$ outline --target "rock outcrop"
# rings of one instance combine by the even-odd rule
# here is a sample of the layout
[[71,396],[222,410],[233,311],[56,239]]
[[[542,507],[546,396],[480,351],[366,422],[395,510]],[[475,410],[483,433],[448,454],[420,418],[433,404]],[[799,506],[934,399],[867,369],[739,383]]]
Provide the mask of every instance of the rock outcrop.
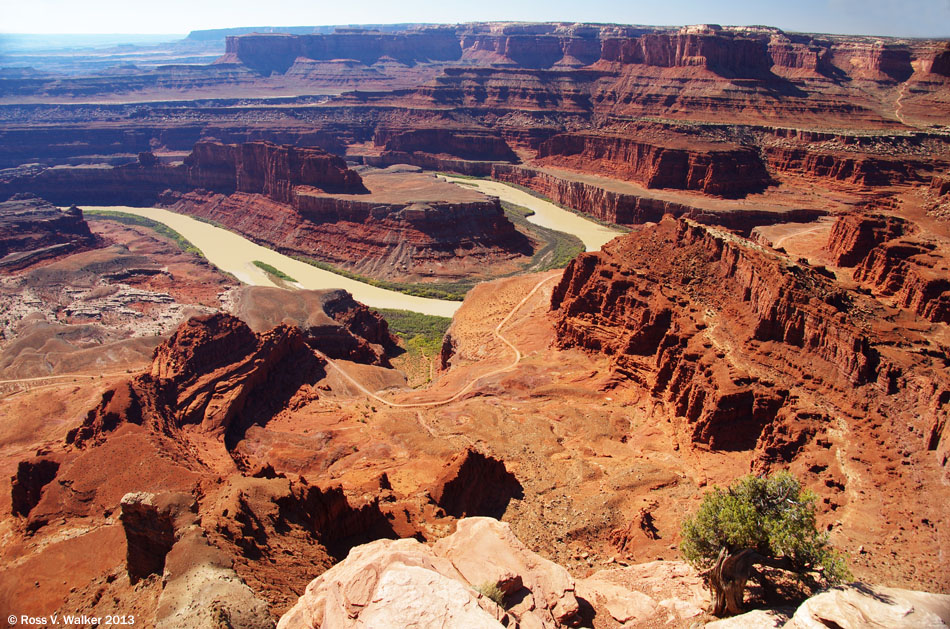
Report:
[[789,622],[783,626],[789,629],[805,629],[834,626],[844,629],[856,629],[860,627],[907,629],[918,627],[950,627],[950,596],[860,583],[836,587],[809,598],[797,609]]
[[[864,313],[875,308],[865,297],[845,291],[817,270],[794,263],[731,234],[684,220],[666,219],[657,226],[617,239],[596,253],[583,254],[570,264],[552,297],[561,347],[579,347],[609,355],[618,374],[668,401],[674,415],[681,417],[685,440],[719,449],[757,449],[764,460],[791,460],[820,431],[824,418],[803,402],[803,389],[836,391],[843,408],[855,409],[865,403],[844,393],[859,386],[869,396],[890,396],[910,386],[906,380],[916,368],[932,375],[936,364],[921,363],[913,354],[894,354],[889,332],[869,326]],[[918,400],[919,411],[929,416],[944,383],[927,400]]]
[[[559,320],[558,329],[562,347],[579,346],[611,355],[619,371],[672,402],[677,415],[686,418],[690,440],[728,449],[752,448],[765,425],[773,420],[789,394],[774,382],[763,382],[718,355],[724,354],[706,339],[704,318],[684,313],[684,306],[697,297],[676,296],[676,291],[664,290],[662,275],[687,277],[687,295],[697,290],[704,291],[724,281],[738,281],[735,296],[749,301],[747,307],[754,317],[747,334],[761,341],[778,341],[809,348],[834,366],[843,381],[859,384],[875,380],[876,357],[857,328],[842,329],[830,337],[825,330],[838,313],[784,271],[778,259],[766,262],[754,248],[692,223],[667,219],[655,227],[606,245],[602,252],[582,255],[569,265],[551,300]],[[648,270],[642,266],[648,259],[663,261]]]
[[199,188],[227,194],[237,191],[260,194],[281,203],[292,203],[297,188],[358,194],[366,191],[359,174],[347,168],[342,159],[317,148],[298,148],[265,142],[249,142],[237,145],[208,141],[197,142],[182,164],[166,165],[156,161],[150,152],[141,153],[137,162],[114,166],[101,164],[93,168],[62,167],[19,174],[15,171],[0,181],[0,196],[24,192],[41,192],[54,202],[96,205],[148,205],[156,202],[160,194],[166,190],[185,192]]
[[283,323],[293,325],[301,330],[308,345],[334,359],[344,359],[367,364],[388,366],[387,352],[395,349],[396,341],[390,333],[385,319],[353,299],[351,295],[344,290],[288,291],[277,288],[244,286],[234,293],[232,312],[257,333],[263,333]]
[[75,207],[62,211],[43,199],[28,194],[16,196],[0,204],[0,270],[18,270],[42,260],[90,249],[99,245],[99,241],[90,231],[82,215],[82,211]]
[[161,576],[164,572],[166,557],[176,542],[176,532],[193,522],[197,508],[197,504],[192,496],[170,492],[156,495],[142,492],[126,494],[121,501],[119,517],[125,533],[127,549],[126,560],[126,568],[132,584],[153,574]]
[[856,213],[840,216],[833,225],[828,242],[828,247],[835,264],[839,266],[852,267],[863,261],[874,248],[886,242],[903,235],[913,229],[912,225],[905,220],[894,216],[861,214]]
[[791,172],[865,186],[886,186],[923,180],[917,171],[922,168],[929,168],[930,164],[904,159],[896,159],[871,155],[832,153],[826,153],[810,150],[772,147],[764,152],[770,166],[778,171]]
[[189,187],[228,193],[237,191],[261,194],[281,203],[292,203],[296,186],[316,188],[326,192],[353,193],[367,192],[358,173],[347,168],[343,159],[319,149],[277,145],[267,142],[251,142],[238,145],[230,145],[213,142],[198,142],[183,164]]
[[709,604],[709,594],[701,578],[696,571],[683,561],[655,561],[625,567],[604,569],[576,582],[576,595],[587,602],[594,611],[595,626],[610,625],[610,619],[622,626],[690,626],[700,620]]
[[514,475],[507,470],[503,462],[470,448],[455,456],[442,471],[430,491],[433,502],[450,515],[455,517],[482,516],[501,517],[511,499],[523,497],[522,487]]
[[[473,627],[532,626],[550,627],[569,626],[579,620],[579,604],[574,594],[574,581],[563,568],[531,552],[512,533],[508,525],[489,518],[468,518],[458,522],[456,532],[429,547],[413,540],[379,541],[353,549],[345,560],[311,582],[295,606],[282,617],[278,625],[281,629],[370,626],[430,626],[437,623],[446,626]],[[504,608],[480,592],[495,587],[503,596]]]
[[123,423],[143,424],[160,433],[172,435],[189,425],[232,444],[266,411],[281,407],[302,384],[322,377],[325,363],[308,348],[298,328],[282,325],[259,335],[238,319],[224,313],[191,318],[182,324],[171,338],[156,349],[151,370],[103,394],[101,403],[89,413],[81,426],[69,432],[67,442],[81,447],[90,443],[101,442],[107,434]]
[[837,265],[854,268],[853,278],[879,296],[893,298],[894,303],[930,321],[950,323],[950,264],[946,254],[946,244],[940,245],[939,239],[918,237],[919,228],[905,219],[890,215],[868,214],[853,214],[840,217],[835,223],[829,236],[828,247]]
[[771,182],[758,152],[750,148],[722,144],[710,145],[695,141],[689,144],[683,141],[677,146],[659,145],[629,137],[581,134],[564,134],[554,136],[539,145],[537,163],[562,166],[611,176],[640,183],[648,188],[666,188],[698,190],[711,195],[736,197],[763,190]]
[[52,458],[42,457],[38,457],[28,460],[20,461],[17,466],[17,473],[11,477],[11,503],[12,513],[17,516],[27,517],[32,509],[39,503],[43,488],[53,481],[59,468],[60,463]]
[[148,493],[138,492],[125,495],[120,504],[120,515],[127,542],[127,571],[132,584],[154,575],[160,578],[161,588],[154,617],[150,619],[155,627],[163,629],[184,629],[197,626],[228,626],[237,629],[270,629],[273,625],[266,603],[257,597],[234,570],[232,559],[209,542],[200,523],[195,500],[191,495],[177,492]]

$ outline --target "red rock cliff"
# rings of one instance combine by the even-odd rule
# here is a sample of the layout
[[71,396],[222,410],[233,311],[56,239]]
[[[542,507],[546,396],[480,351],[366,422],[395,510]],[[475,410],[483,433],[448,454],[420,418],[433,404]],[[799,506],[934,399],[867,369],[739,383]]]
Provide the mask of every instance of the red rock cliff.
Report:
[[638,182],[649,188],[667,188],[699,190],[707,194],[734,197],[761,190],[769,184],[770,180],[762,161],[754,148],[698,143],[694,146],[665,146],[627,137],[583,134],[560,134],[542,142],[538,151],[538,163],[598,173]]
[[252,142],[239,145],[227,145],[214,142],[199,142],[184,162],[188,180],[192,187],[228,192],[237,191],[263,194],[277,201],[291,203],[295,186],[310,186],[329,192],[359,193],[366,190],[358,173],[348,169],[343,159],[319,149],[280,146],[267,142]]
[[[860,462],[863,477],[876,477],[880,492],[872,499],[884,508],[929,509],[925,500],[907,508],[907,495],[919,495],[920,481],[933,488],[944,485],[950,471],[950,386],[941,331],[920,321],[920,334],[908,328],[896,330],[890,320],[898,313],[868,296],[837,283],[828,273],[790,260],[729,233],[683,220],[664,219],[660,224],[613,240],[599,252],[582,254],[567,268],[551,299],[560,344],[610,356],[617,386],[639,389],[665,406],[664,415],[672,418],[677,443],[699,443],[715,449],[754,449],[753,469],[761,472],[773,466],[823,474],[832,493],[824,501],[834,510],[851,500],[842,489],[854,481],[840,462],[841,452],[851,451],[850,462]],[[902,466],[912,466],[926,482],[892,472]]]
[[82,445],[90,441],[96,442],[123,423],[143,424],[161,433],[173,435],[189,424],[231,443],[257,418],[258,409],[281,404],[304,382],[323,372],[325,362],[308,349],[298,328],[279,326],[258,336],[245,323],[229,315],[219,313],[193,318],[183,323],[171,338],[156,349],[151,370],[104,394],[101,403],[89,412],[83,424],[69,433],[67,443]]
[[38,173],[24,173],[0,182],[0,196],[23,192],[44,192],[52,201],[63,204],[108,205],[112,204],[151,205],[164,190],[187,191],[200,188],[226,193],[241,191],[262,194],[284,203],[291,203],[295,187],[302,186],[332,192],[362,193],[366,191],[359,174],[347,168],[343,159],[317,148],[299,148],[263,142],[232,144],[202,141],[197,143],[182,165],[171,166],[158,164],[150,152],[141,153],[139,162],[115,167],[108,166],[46,169]]
[[804,149],[771,147],[765,150],[766,157],[771,167],[779,171],[794,172],[866,186],[886,186],[920,180],[918,169],[929,165],[915,160],[895,159],[857,153],[835,153],[815,152]]
[[[883,377],[880,356],[860,326],[846,317],[846,306],[826,279],[808,269],[789,265],[742,238],[688,221],[665,219],[658,225],[609,242],[601,252],[583,254],[570,264],[552,297],[561,346],[577,346],[611,355],[617,370],[670,402],[676,414],[685,419],[690,439],[717,448],[752,448],[765,425],[773,421],[788,399],[790,383],[819,363],[823,377],[849,387],[877,382]],[[789,372],[766,376],[743,360],[731,358],[733,350],[747,353],[760,344],[769,344],[797,358],[788,361]],[[729,328],[740,350],[724,345],[717,331],[721,325]]]
[[64,212],[44,200],[29,195],[25,195],[0,203],[0,269],[18,269],[42,259],[95,247],[99,241],[90,231],[80,210],[74,207]]
[[602,59],[606,61],[664,67],[683,67],[698,66],[725,75],[746,77],[767,74],[772,64],[765,40],[735,36],[730,33],[686,33],[680,32],[646,34],[636,38],[608,38],[603,41]]
[[423,61],[438,60],[446,61],[460,59],[461,49],[453,28],[430,28],[421,30],[395,34],[370,31],[307,35],[259,34],[226,37],[226,54],[265,75],[286,72],[298,57],[318,60],[355,59],[367,64],[373,64],[383,57],[390,57],[406,64]]
[[853,279],[870,289],[880,297],[892,297],[896,305],[909,309],[928,321],[950,323],[950,264],[937,242],[912,237],[920,231],[915,225],[899,217],[871,214],[855,214],[838,217],[829,236],[828,247],[839,266],[854,267]]

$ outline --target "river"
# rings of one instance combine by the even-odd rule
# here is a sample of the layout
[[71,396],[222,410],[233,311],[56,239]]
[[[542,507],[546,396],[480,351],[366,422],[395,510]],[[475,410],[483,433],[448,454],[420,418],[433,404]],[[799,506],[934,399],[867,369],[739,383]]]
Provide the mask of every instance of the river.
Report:
[[[201,251],[212,264],[250,285],[275,286],[270,276],[252,263],[256,260],[271,265],[294,279],[302,289],[346,289],[357,300],[370,307],[407,310],[437,316],[452,317],[462,302],[418,297],[369,285],[307,264],[252,242],[240,235],[181,214],[158,208],[140,208],[124,206],[101,206],[86,209],[122,212],[152,219],[174,229]],[[474,180],[443,176],[449,181],[472,185],[482,192],[535,211],[527,220],[540,226],[575,235],[582,241],[587,251],[595,251],[622,232],[606,227],[565,210],[549,202],[502,183],[488,180]]]
[[357,300],[372,308],[398,309],[451,318],[462,302],[418,297],[369,285],[307,264],[257,244],[237,234],[190,217],[163,209],[120,206],[84,207],[89,210],[115,211],[148,218],[174,229],[201,251],[210,263],[250,285],[275,286],[269,275],[252,263],[256,260],[271,265],[296,280],[299,286],[306,289],[346,289]]
[[462,185],[471,185],[486,194],[498,197],[504,201],[527,208],[535,212],[532,216],[527,217],[528,221],[539,226],[574,235],[582,241],[587,251],[599,251],[603,245],[624,232],[604,226],[566,210],[548,201],[538,198],[519,189],[497,181],[478,179],[459,178],[446,175],[439,175],[445,180]]

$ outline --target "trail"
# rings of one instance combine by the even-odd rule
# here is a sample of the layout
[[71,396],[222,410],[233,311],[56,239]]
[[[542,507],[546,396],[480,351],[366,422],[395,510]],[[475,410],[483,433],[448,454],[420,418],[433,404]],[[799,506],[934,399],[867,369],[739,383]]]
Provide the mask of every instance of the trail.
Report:
[[475,378],[452,396],[443,400],[430,402],[406,403],[392,402],[377,395],[351,376],[334,361],[326,356],[322,355],[329,365],[339,373],[350,383],[367,396],[387,406],[398,408],[415,408],[440,406],[456,401],[471,390],[479,381],[511,370],[519,364],[522,358],[521,352],[514,344],[501,334],[501,330],[510,319],[546,282],[559,277],[559,275],[553,275],[539,281],[528,294],[519,301],[493,330],[493,335],[509,347],[514,353],[514,358],[510,364],[481,375]]
[[[14,379],[0,380],[0,386],[23,384],[33,382],[44,382],[32,387],[26,386],[22,388],[0,393],[0,399],[6,399],[27,391],[33,391],[46,388],[67,386],[77,379],[105,379],[120,376],[131,376],[128,370],[114,373],[89,375],[90,374],[65,374],[26,378]],[[51,380],[61,380],[67,379],[70,381],[64,382],[47,382]]]
[[815,227],[801,231],[785,235],[772,242],[772,247],[776,249],[782,246],[787,239],[796,237],[828,229],[826,225],[820,225]]
[[900,122],[905,125],[909,126],[901,112],[903,107],[902,99],[904,98],[905,94],[906,83],[901,83],[899,90],[898,97],[896,102],[895,115]]
[[[473,379],[461,389],[450,397],[439,401],[410,403],[399,403],[388,400],[367,389],[364,385],[349,374],[332,359],[321,352],[316,352],[347,381],[368,397],[388,406],[396,408],[420,408],[441,406],[457,400],[473,389],[479,381],[514,369],[520,362],[523,356],[519,349],[508,339],[500,333],[502,329],[516,312],[548,282],[559,277],[559,274],[554,274],[539,281],[507,314],[493,329],[492,334],[511,349],[514,355],[513,359],[508,365],[492,370]],[[0,380],[0,385],[68,378],[75,379],[80,378],[93,379],[106,378],[121,375],[127,375],[127,371],[114,374],[91,375],[85,374],[66,374],[51,376],[6,380]],[[59,386],[69,383],[48,383],[34,388],[46,386]],[[6,395],[0,394],[0,398],[14,395],[24,390],[19,390]]]

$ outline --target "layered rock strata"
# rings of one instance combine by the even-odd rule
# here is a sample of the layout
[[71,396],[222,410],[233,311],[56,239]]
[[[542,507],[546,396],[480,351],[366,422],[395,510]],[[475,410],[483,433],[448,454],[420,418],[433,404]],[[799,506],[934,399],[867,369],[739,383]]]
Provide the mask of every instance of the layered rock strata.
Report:
[[82,215],[82,211],[75,207],[62,211],[46,201],[31,195],[22,195],[0,203],[0,269],[15,270],[28,266],[42,260],[90,249],[100,245],[99,241],[91,232]]
[[791,221],[811,221],[825,214],[824,210],[799,208],[757,209],[750,207],[714,207],[697,199],[674,200],[657,196],[649,196],[645,191],[638,193],[610,189],[607,179],[600,183],[573,178],[567,172],[555,173],[547,170],[518,165],[494,164],[491,168],[491,176],[497,180],[529,188],[556,202],[570,207],[604,221],[622,225],[633,225],[660,221],[664,215],[687,217],[698,222],[725,226],[745,233],[756,226]]
[[621,179],[635,181],[649,188],[665,188],[697,190],[710,195],[736,197],[763,190],[771,180],[756,150],[746,147],[681,142],[681,146],[663,146],[628,137],[580,134],[561,134],[541,142],[537,156],[537,163],[601,173]]
[[885,186],[920,181],[919,169],[930,167],[930,164],[914,160],[886,158],[877,156],[857,154],[825,153],[805,149],[769,148],[765,152],[769,165],[778,171],[791,172],[864,186]]
[[921,237],[918,226],[898,217],[871,213],[842,216],[836,221],[829,236],[828,247],[838,265],[845,267],[854,267],[852,275],[854,280],[871,289],[877,295],[892,298],[900,307],[909,309],[929,321],[950,323],[950,264],[946,257],[946,243],[935,237]]
[[[836,391],[842,408],[852,412],[863,403],[849,393],[856,389],[883,402],[908,388],[918,372],[937,378],[929,396],[915,402],[921,417],[930,417],[928,429],[942,426],[944,407],[938,402],[949,383],[940,376],[939,360],[898,351],[888,326],[875,325],[872,313],[878,309],[870,300],[838,286],[826,273],[787,260],[732,234],[685,220],[666,219],[657,226],[615,240],[598,253],[584,254],[570,264],[552,297],[561,347],[575,346],[610,355],[616,372],[666,401],[680,421],[685,440],[719,449],[757,449],[764,459],[790,460],[815,434],[822,421],[806,401],[813,391]],[[913,341],[924,351],[941,351],[923,337]]]
[[227,196],[196,193],[164,197],[164,202],[170,209],[219,222],[259,243],[290,255],[320,260],[371,276],[388,279],[415,277],[461,276],[472,273],[479,274],[496,264],[516,261],[531,253],[531,245],[505,216],[498,200],[478,197],[460,201],[411,200],[412,196],[404,196],[405,201],[387,200],[359,195],[326,195],[297,189],[292,205],[278,203],[262,196],[239,193]]
[[140,154],[138,162],[116,167],[101,165],[91,168],[56,168],[43,170],[35,174],[15,175],[0,184],[0,195],[41,191],[55,202],[100,205],[118,204],[139,205],[154,203],[164,190],[187,191],[198,188],[224,193],[241,192],[258,193],[281,203],[292,203],[297,187],[335,192],[360,193],[366,191],[359,174],[347,168],[343,160],[320,149],[303,149],[264,142],[252,142],[239,145],[231,145],[214,142],[198,142],[181,165],[162,165],[148,152]]

